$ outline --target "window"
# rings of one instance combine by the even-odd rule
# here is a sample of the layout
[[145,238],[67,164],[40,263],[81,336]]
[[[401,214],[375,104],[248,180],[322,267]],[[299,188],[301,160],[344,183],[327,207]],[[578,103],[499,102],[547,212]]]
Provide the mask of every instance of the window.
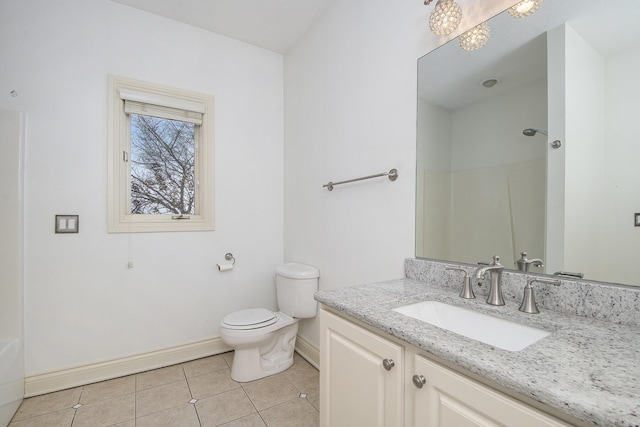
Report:
[[214,230],[213,191],[213,96],[165,87],[110,75],[109,82],[109,145],[108,232],[138,232]]

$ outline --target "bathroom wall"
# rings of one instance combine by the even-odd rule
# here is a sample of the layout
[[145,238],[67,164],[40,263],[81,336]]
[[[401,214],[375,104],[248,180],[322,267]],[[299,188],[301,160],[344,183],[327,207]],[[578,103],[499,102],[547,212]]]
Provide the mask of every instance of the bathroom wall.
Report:
[[24,166],[23,162],[25,127],[25,117],[21,112],[0,109],[0,219],[0,293],[0,426],[6,426],[21,403],[24,393],[24,344],[23,321],[23,182]]
[[[640,245],[640,227],[633,227],[633,213],[640,212],[640,203],[638,199],[638,184],[640,180],[640,169],[637,162],[640,157],[640,146],[635,125],[637,118],[632,107],[637,105],[640,94],[640,87],[636,84],[630,85],[623,82],[635,81],[640,73],[640,47],[630,51],[619,53],[606,58],[605,65],[605,134],[603,140],[604,168],[607,172],[603,174],[603,206],[601,230],[601,255],[608,257],[608,262],[603,263],[602,277],[606,277],[615,282],[626,283],[637,283],[640,275],[640,265],[637,261],[637,249]],[[629,268],[619,269],[614,266],[622,264]],[[615,145],[606,144],[608,140],[616,141]],[[608,237],[613,235],[618,236],[615,240]]]
[[[24,111],[27,118],[25,196],[25,323],[27,376],[163,349],[217,337],[219,320],[228,312],[252,306],[275,308],[274,267],[283,261],[283,56],[105,0],[0,1],[0,108]],[[109,73],[215,95],[215,174],[216,228],[214,232],[107,234],[107,77]],[[80,233],[71,235],[54,235],[54,214],[79,214]],[[237,261],[234,271],[218,273],[215,263],[224,262],[224,254],[232,251]],[[126,268],[130,256],[135,267]],[[8,95],[14,89],[18,97]]]
[[634,257],[635,249],[640,243],[640,228],[634,227],[634,213],[640,211],[637,201],[637,182],[640,176],[634,161],[639,153],[633,117],[634,106],[639,94],[636,86],[627,83],[635,80],[640,68],[640,49],[625,49],[619,52],[604,54],[595,50],[568,24],[552,30],[549,34],[555,41],[550,44],[550,91],[549,115],[550,129],[567,129],[563,138],[564,150],[549,154],[549,202],[556,214],[548,217],[547,249],[555,253],[546,256],[550,262],[548,271],[562,270],[581,272],[590,279],[624,283],[636,283],[640,268]]
[[[640,48],[626,49],[609,54],[598,52],[568,25],[567,27],[567,70],[567,103],[573,114],[567,118],[566,172],[567,178],[566,215],[573,221],[565,221],[565,265],[584,273],[586,277],[622,283],[637,283],[640,267],[633,255],[640,242],[640,228],[635,228],[633,213],[640,211],[637,199],[637,183],[640,177],[635,160],[639,152],[633,114],[639,92],[635,85],[627,84],[636,80],[640,67]],[[587,104],[586,99],[596,100]]]
[[610,208],[601,206],[603,186],[604,166],[602,161],[605,149],[603,142],[604,135],[604,99],[605,60],[602,55],[586,42],[570,25],[566,25],[565,36],[566,49],[565,53],[566,69],[565,94],[566,98],[565,157],[565,217],[572,220],[565,220],[565,243],[564,252],[565,270],[583,272],[585,277],[597,279],[603,277],[598,270],[600,265],[600,257],[602,212]]
[[[285,57],[285,211],[284,260],[298,260],[317,265],[321,273],[320,285],[322,290],[403,277],[402,257],[414,256],[416,97],[416,60],[445,41],[429,35],[428,16],[432,9],[419,0],[398,2],[381,0],[338,0]],[[459,31],[469,28],[517,2],[502,0],[483,2],[468,0],[458,2],[467,13]],[[382,178],[336,187],[331,193],[321,187],[325,183],[387,171],[397,167],[400,176],[394,183]],[[302,321],[300,335],[314,345],[319,344],[317,319]]]

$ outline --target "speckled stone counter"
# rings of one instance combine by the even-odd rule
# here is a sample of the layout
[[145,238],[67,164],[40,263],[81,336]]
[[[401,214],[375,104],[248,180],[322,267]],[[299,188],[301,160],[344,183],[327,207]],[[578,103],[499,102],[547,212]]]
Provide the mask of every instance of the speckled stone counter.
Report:
[[[458,297],[459,287],[454,289],[449,281],[443,285],[434,280],[422,281],[407,278],[385,282],[316,292],[316,299],[323,304],[391,335],[427,352],[452,362],[467,370],[558,410],[599,426],[640,426],[640,328],[632,322],[612,322],[541,308],[541,313],[536,315],[518,312],[519,301],[507,297],[506,305],[501,307],[487,305],[481,293],[475,300],[465,300]],[[551,335],[518,352],[502,350],[394,312],[393,308],[426,300],[441,301],[550,331]]]

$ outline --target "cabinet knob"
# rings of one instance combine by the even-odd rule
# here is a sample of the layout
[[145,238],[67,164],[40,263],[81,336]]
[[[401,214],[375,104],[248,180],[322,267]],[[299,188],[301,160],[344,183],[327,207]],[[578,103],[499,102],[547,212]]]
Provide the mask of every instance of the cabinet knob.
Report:
[[412,381],[413,379],[413,384],[418,388],[422,388],[426,383],[426,378],[422,375],[414,375]]
[[391,359],[384,359],[382,363],[383,363],[383,367],[388,371],[389,371],[395,366],[395,362]]

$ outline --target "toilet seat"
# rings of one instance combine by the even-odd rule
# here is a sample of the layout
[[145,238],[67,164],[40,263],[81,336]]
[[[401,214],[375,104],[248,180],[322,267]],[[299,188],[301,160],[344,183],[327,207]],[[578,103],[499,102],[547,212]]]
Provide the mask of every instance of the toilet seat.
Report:
[[250,309],[242,310],[231,313],[224,317],[222,322],[224,326],[230,329],[240,330],[257,329],[269,326],[277,322],[278,319],[275,313],[269,310],[262,308],[255,309]]

